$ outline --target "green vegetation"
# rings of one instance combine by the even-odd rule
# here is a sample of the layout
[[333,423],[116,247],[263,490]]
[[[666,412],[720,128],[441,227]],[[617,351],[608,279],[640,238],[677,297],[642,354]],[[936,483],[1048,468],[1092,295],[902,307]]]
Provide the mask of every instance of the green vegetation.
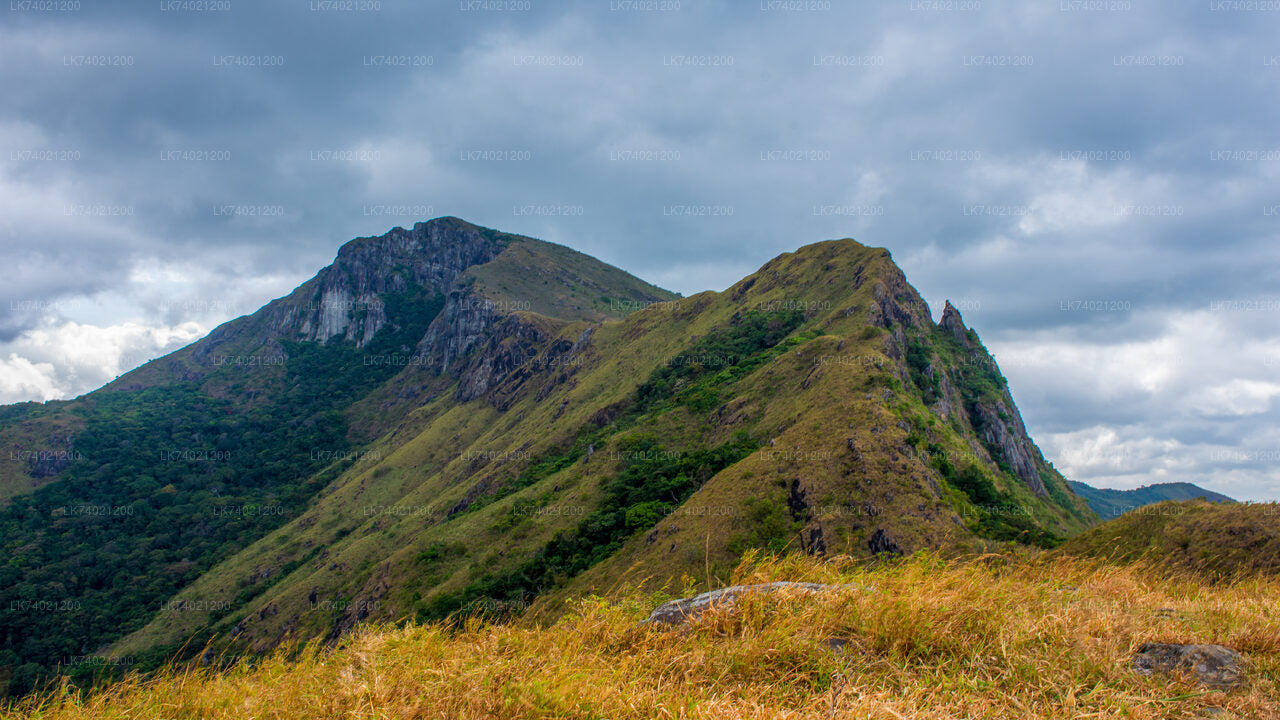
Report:
[[677,295],[648,284],[625,272],[564,246],[530,238],[515,238],[494,261],[468,270],[467,277],[475,281],[474,289],[506,309],[530,312],[561,319],[597,321],[620,318],[652,303],[674,300]]
[[685,352],[677,356],[655,371],[636,393],[636,405],[642,412],[668,405],[683,405],[697,412],[706,412],[721,403],[718,388],[740,379],[776,355],[772,350],[804,321],[804,314],[794,309],[783,312],[771,313],[751,311],[738,315],[730,326],[714,330],[696,342]]
[[975,530],[979,536],[1000,541],[1012,541],[1047,548],[1056,547],[1063,539],[1040,526],[1020,504],[1010,494],[1000,491],[984,470],[971,463],[958,472],[946,458],[940,447],[933,445],[928,449],[935,466],[950,485],[964,493],[971,502],[976,521]]
[[[728,293],[707,293],[650,308],[670,295],[560,246],[516,239],[493,261],[467,269],[449,291],[511,317],[489,328],[443,376],[403,365],[444,300],[435,291],[383,296],[390,324],[367,346],[267,340],[285,366],[220,369],[205,375],[195,347],[74,404],[76,447],[101,444],[54,487],[87,493],[86,475],[98,468],[120,486],[121,502],[147,505],[147,523],[122,531],[141,511],[91,538],[83,554],[44,539],[63,527],[35,512],[0,515],[14,569],[0,580],[40,581],[23,591],[35,596],[90,576],[112,585],[102,595],[136,613],[120,625],[113,604],[72,589],[86,611],[58,616],[79,625],[66,632],[51,621],[29,631],[9,616],[0,631],[51,658],[101,652],[147,668],[188,641],[186,654],[252,654],[285,638],[333,638],[362,615],[337,609],[362,602],[370,620],[512,615],[532,600],[540,622],[591,588],[646,578],[650,589],[727,579],[744,551],[793,549],[798,537],[835,555],[865,553],[867,534],[881,528],[902,548],[990,549],[978,536],[1037,544],[1086,524],[1018,485],[983,457],[956,461],[954,451],[976,441],[966,423],[945,423],[918,400],[934,398],[944,380],[976,399],[1004,398],[1000,375],[964,365],[963,344],[922,326],[904,362],[886,351],[889,332],[867,324],[865,308],[891,299],[916,318],[922,308],[885,252],[847,240],[822,243],[782,256]],[[200,461],[156,467],[138,449],[167,443],[179,449],[234,451],[234,466]],[[545,356],[576,346],[572,364],[512,367],[510,338],[496,337],[494,328],[513,332],[523,347],[540,344]],[[209,502],[200,492],[243,505],[281,506],[279,516],[202,518],[191,513]],[[214,340],[230,353],[270,336],[264,324],[250,325],[251,332]],[[957,465],[941,484],[922,453],[944,447]],[[156,613],[162,602],[183,600],[217,607]],[[13,475],[27,502],[45,502],[26,476]],[[40,647],[46,637],[75,639],[75,648]],[[39,439],[64,428],[42,418]],[[14,687],[28,688],[42,669],[38,666]],[[10,413],[25,423],[46,409]],[[968,518],[968,528],[956,528],[950,509]],[[128,389],[157,384],[159,396]],[[153,523],[166,502],[179,508]],[[54,568],[42,576],[28,570],[37,564]],[[459,404],[456,388],[476,399]]]
[[650,528],[680,505],[712,476],[754,451],[759,446],[752,438],[742,435],[714,449],[670,453],[648,438],[623,443],[622,471],[604,485],[605,495],[602,505],[571,530],[560,532],[534,557],[508,572],[482,575],[461,591],[437,596],[418,610],[419,619],[440,619],[460,612],[493,611],[507,612],[522,609],[534,597],[558,586],[616,552],[627,538]]
[[747,552],[752,549],[759,549],[772,553],[783,553],[795,549],[791,544],[803,525],[792,517],[784,501],[767,498],[749,497],[746,501],[746,530],[734,535],[729,542],[729,550],[735,554]]
[[[436,619],[478,608],[503,612],[521,608],[533,597],[558,586],[616,552],[627,538],[651,528],[685,501],[712,476],[753,452],[759,444],[745,433],[738,433],[733,439],[714,448],[670,451],[651,437],[640,435],[619,440],[616,447],[622,459],[618,474],[603,485],[603,504],[571,530],[561,531],[532,558],[507,573],[481,575],[462,590],[437,596],[417,609],[420,619]],[[702,413],[719,405],[719,392],[785,349],[783,340],[805,320],[801,312],[765,313],[753,311],[737,316],[729,326],[715,329],[693,344],[687,353],[657,369],[636,391],[625,414],[603,428],[583,428],[569,447],[537,457],[512,483],[494,495],[493,500],[530,485],[577,462],[589,448],[633,425],[641,415],[671,411],[680,406]],[[490,501],[474,504],[466,510],[472,511]]]
[[418,288],[400,293],[387,293],[382,296],[388,318],[394,318],[396,323],[383,327],[363,349],[347,341],[322,343],[280,340],[289,359],[287,366],[287,390],[280,400],[305,411],[317,404],[323,404],[332,411],[323,421],[341,423],[340,410],[368,393],[403,369],[407,354],[411,353],[431,322],[443,307],[445,300],[441,293]]
[[1105,519],[1113,519],[1131,510],[1169,500],[1204,499],[1213,502],[1236,502],[1227,496],[1209,491],[1189,483],[1160,483],[1129,490],[1119,490],[1095,488],[1080,482],[1069,482],[1070,487],[1076,494],[1085,499],[1098,516]]
[[707,412],[720,404],[720,392],[790,346],[781,341],[805,320],[799,312],[767,313],[753,311],[738,316],[730,326],[716,329],[697,341],[684,353],[656,369],[634,394],[619,417],[605,427],[583,426],[566,447],[556,448],[533,459],[521,473],[496,491],[473,502],[459,512],[473,512],[503,497],[534,484],[570,466],[584,457],[590,448],[603,445],[612,435],[635,425],[640,416],[685,407],[696,412]]
[[[385,296],[388,309],[396,312],[397,323],[382,330],[364,350],[351,343],[283,342],[289,356],[281,380],[274,366],[218,367],[213,378],[266,391],[255,400],[210,395],[196,381],[179,381],[134,392],[101,392],[74,408],[86,424],[75,440],[76,460],[59,481],[18,497],[0,511],[0,528],[5,560],[0,567],[0,669],[9,668],[7,692],[24,694],[57,669],[138,628],[159,612],[184,612],[183,606],[167,607],[164,602],[206,570],[295,517],[327,482],[354,460],[342,409],[399,370],[391,363],[368,363],[365,358],[409,351],[443,305],[443,296],[416,291]],[[245,589],[235,602],[236,608],[268,588],[266,581]]]
[[[978,402],[1003,399],[1007,386],[1007,381],[970,329],[969,338],[972,347],[966,347],[945,331],[934,329],[909,336],[906,351],[906,361],[910,376],[926,405],[933,404],[941,395],[939,373],[950,371],[953,385],[958,388],[967,410]],[[941,362],[939,367],[933,361],[935,353]]]
[[933,404],[941,395],[940,383],[937,377],[938,371],[931,367],[932,357],[932,347],[917,337],[907,343],[906,360],[911,379],[920,392],[922,401],[927,405]]

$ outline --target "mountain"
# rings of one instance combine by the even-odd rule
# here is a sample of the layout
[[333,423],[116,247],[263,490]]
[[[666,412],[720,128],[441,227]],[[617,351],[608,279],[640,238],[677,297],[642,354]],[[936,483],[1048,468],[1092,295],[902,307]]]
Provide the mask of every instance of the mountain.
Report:
[[1216,579],[1263,575],[1280,576],[1280,503],[1223,503],[1194,499],[1183,501],[1167,501],[1138,508],[1069,539],[1054,553],[1107,559],[1115,562],[1130,563],[1142,560],[1168,569],[1190,571]]
[[1232,503],[1237,502],[1230,497],[1204,489],[1189,483],[1159,483],[1128,490],[1122,490],[1095,488],[1084,483],[1075,481],[1068,481],[1073,491],[1087,502],[1092,510],[1102,519],[1112,519],[1134,509],[1170,500],[1178,501],[1196,499],[1202,499],[1217,503]]
[[559,614],[563,598],[627,581],[655,589],[687,577],[710,586],[727,577],[748,549],[868,556],[930,548],[976,552],[1007,541],[1049,547],[1097,520],[1032,442],[993,358],[948,302],[938,323],[886,251],[846,240],[820,242],[780,256],[725,291],[680,298],[568,248],[442,218],[343,245],[334,263],[290,294],[77,400],[0,409],[0,439],[17,449],[4,469],[0,526],[10,562],[0,568],[0,670],[21,693],[52,667],[83,674],[86,654],[148,666],[182,647],[258,653],[296,639],[338,637],[369,620],[436,619],[460,612]]
[[[6,562],[0,569],[0,686],[22,691],[47,669],[86,657],[176,606],[166,601],[211,568],[298,516],[346,469],[369,458],[362,445],[400,423],[416,408],[447,395],[451,403],[479,395],[522,368],[521,349],[551,343],[564,333],[577,337],[583,326],[676,296],[568,248],[444,218],[344,244],[333,263],[290,294],[223,325],[198,342],[159,358],[74,401],[0,407],[0,439],[11,451],[0,460],[0,517]],[[532,278],[539,292],[525,291]]]

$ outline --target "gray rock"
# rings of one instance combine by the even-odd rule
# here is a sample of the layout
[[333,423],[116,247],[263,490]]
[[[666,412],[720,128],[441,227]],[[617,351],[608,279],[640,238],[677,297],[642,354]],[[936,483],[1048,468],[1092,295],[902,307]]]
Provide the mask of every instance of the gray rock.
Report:
[[1219,645],[1205,644],[1182,644],[1144,643],[1133,657],[1133,668],[1143,674],[1189,671],[1200,684],[1216,689],[1229,690],[1242,684],[1241,674],[1245,660],[1241,655],[1230,649]]
[[844,638],[834,637],[829,637],[822,641],[822,645],[837,653],[847,652],[852,644],[850,640]]
[[39,479],[52,477],[58,475],[69,467],[76,455],[73,449],[73,438],[70,434],[60,435],[55,433],[50,435],[47,447],[39,450],[27,452],[27,473],[30,477]]
[[[1048,492],[1039,473],[1039,468],[1045,464],[1041,453],[1027,434],[1023,420],[1006,388],[999,399],[986,398],[967,406],[969,422],[981,438],[984,448],[994,461],[1004,460],[1031,491],[1041,498],[1048,498]],[[959,312],[947,300],[938,327],[952,335],[958,343],[969,352],[963,363],[986,367],[990,371],[999,372],[994,359],[965,325]],[[937,409],[942,416],[949,417],[958,408],[951,399],[955,389],[942,372],[940,391],[945,399],[938,402]]]
[[938,326],[952,335],[958,343],[965,347],[969,345],[968,331],[958,310],[950,303],[948,298],[945,303],[943,312],[939,321]]
[[1003,400],[984,400],[974,404],[970,410],[970,421],[981,437],[986,448],[993,458],[1001,457],[1008,462],[1015,473],[1037,496],[1048,497],[1048,492],[1039,474],[1036,458],[1039,453],[1027,434],[1021,417],[1017,410],[1005,404]]
[[283,301],[266,307],[266,320],[273,335],[324,342],[340,337],[363,347],[387,321],[381,294],[403,290],[415,285],[447,291],[469,267],[491,261],[506,245],[475,226],[455,218],[440,218],[429,222],[416,223],[412,229],[396,228],[377,238],[359,238],[343,245],[335,261]]
[[655,609],[643,623],[653,624],[678,625],[685,623],[708,609],[732,604],[742,595],[755,592],[775,592],[779,590],[787,590],[805,593],[817,592],[844,587],[812,583],[790,582],[772,582],[774,583],[733,586],[702,593],[692,598],[686,598],[669,601]]

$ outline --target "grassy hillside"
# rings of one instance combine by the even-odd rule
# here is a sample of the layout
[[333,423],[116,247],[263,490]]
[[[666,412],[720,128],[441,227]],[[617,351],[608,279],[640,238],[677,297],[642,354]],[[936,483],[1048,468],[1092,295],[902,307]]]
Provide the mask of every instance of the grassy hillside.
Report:
[[[963,404],[1006,398],[1003,385],[970,383],[963,367],[940,356],[959,353],[884,251],[846,240],[820,243],[783,256],[724,293],[705,293],[635,310],[624,321],[550,327],[540,347],[485,396],[460,405],[445,391],[411,412],[402,424],[367,447],[367,460],[333,480],[303,514],[206,573],[176,596],[184,611],[158,614],[143,628],[109,648],[105,654],[139,657],[195,639],[231,639],[235,651],[265,651],[296,638],[335,637],[362,622],[439,618],[457,611],[514,612],[536,601],[538,610],[554,617],[562,599],[631,579],[656,587],[687,574],[709,587],[726,580],[743,552],[752,548],[869,555],[877,538],[903,552],[929,547],[975,551],[1009,542],[1046,546],[1088,525],[1093,517],[1041,457],[1042,497],[1004,468],[974,429]],[[940,388],[922,388],[907,367],[905,347],[913,342],[931,348],[920,378],[931,373]],[[506,358],[501,346],[484,351]]]
[[1233,499],[1221,494],[1206,490],[1190,483],[1160,483],[1129,490],[1122,490],[1095,488],[1083,483],[1071,481],[1070,484],[1075,493],[1087,501],[1092,509],[1103,519],[1115,518],[1131,510],[1160,502],[1199,499],[1220,503],[1235,503]]
[[1198,500],[1180,502],[1169,501],[1136,509],[1068,540],[1060,549],[1060,553],[1126,562],[1146,560],[1169,567],[1197,572],[1216,578],[1224,578],[1261,573],[1280,575],[1280,503],[1221,504]]
[[[52,692],[0,712],[0,718],[55,720],[78,718],[658,718],[1008,718],[1058,720],[1078,717],[1147,720],[1205,717],[1260,719],[1280,716],[1280,618],[1273,611],[1280,584],[1275,578],[1209,585],[1190,576],[1168,576],[1140,563],[1121,567],[1062,558],[1047,562],[993,556],[974,562],[945,562],[923,554],[904,561],[867,567],[846,557],[822,561],[802,556],[745,564],[731,578],[751,583],[785,579],[848,585],[820,595],[746,595],[733,610],[713,610],[684,631],[636,625],[667,594],[624,591],[609,599],[585,598],[552,627],[470,621],[460,628],[434,624],[361,629],[330,650],[311,644],[295,654],[229,661],[229,669],[177,667],[148,680],[134,678],[87,696]],[[1247,687],[1229,692],[1208,691],[1179,677],[1139,675],[1129,668],[1133,650],[1146,641],[1219,643],[1234,648],[1248,658]]]
[[529,238],[515,243],[493,261],[473,268],[466,274],[475,281],[474,288],[482,295],[512,309],[529,311],[550,317],[597,322],[621,317],[652,303],[676,299],[676,295],[659,290],[624,271],[564,246]]
[[48,483],[56,480],[79,456],[71,440],[84,429],[83,418],[61,411],[71,403],[54,401],[46,403],[27,402],[0,407],[0,447],[6,448],[0,455],[0,507],[6,505],[11,497],[31,492]]

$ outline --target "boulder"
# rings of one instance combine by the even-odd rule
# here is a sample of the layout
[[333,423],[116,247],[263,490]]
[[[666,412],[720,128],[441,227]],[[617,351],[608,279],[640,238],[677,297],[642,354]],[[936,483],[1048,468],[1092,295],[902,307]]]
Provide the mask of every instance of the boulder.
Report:
[[1133,657],[1133,668],[1143,674],[1189,671],[1200,684],[1214,689],[1229,690],[1242,684],[1241,674],[1245,659],[1234,651],[1223,646],[1210,644],[1184,644],[1144,643]]
[[710,608],[732,604],[741,595],[756,592],[774,592],[780,590],[788,590],[809,593],[838,588],[842,586],[797,582],[774,582],[770,583],[733,586],[710,591],[693,597],[674,600],[667,602],[655,609],[643,623],[666,625],[680,625],[690,620]]

